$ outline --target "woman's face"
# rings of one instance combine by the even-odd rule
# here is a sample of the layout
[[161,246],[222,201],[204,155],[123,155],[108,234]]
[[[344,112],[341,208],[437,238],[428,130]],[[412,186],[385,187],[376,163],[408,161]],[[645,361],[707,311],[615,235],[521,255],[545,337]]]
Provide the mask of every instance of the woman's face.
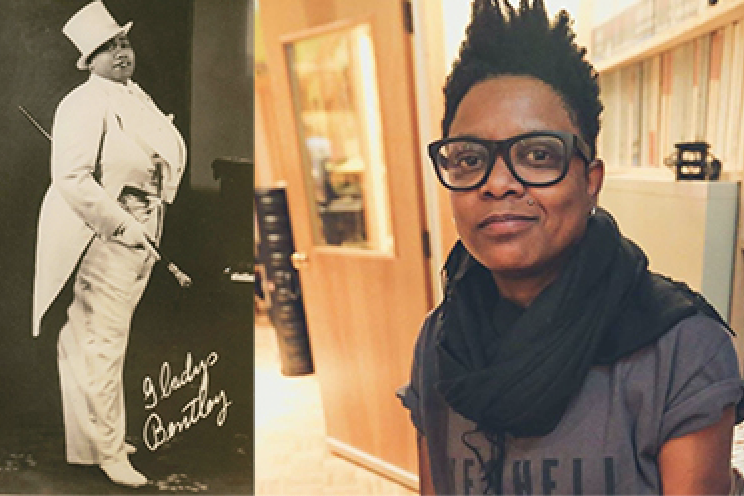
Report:
[[123,84],[133,75],[135,64],[135,55],[130,43],[126,35],[120,34],[108,41],[91,59],[89,63],[89,67],[91,72],[101,77]]
[[[471,254],[492,272],[497,283],[507,280],[531,279],[542,281],[541,288],[554,280],[564,263],[567,249],[583,236],[589,214],[596,201],[603,177],[602,161],[594,161],[589,169],[579,156],[573,155],[566,178],[556,184],[546,187],[523,186],[509,171],[499,156],[489,178],[483,186],[474,190],[450,193],[456,227],[462,241]],[[493,140],[502,140],[523,133],[542,130],[567,131],[578,135],[579,131],[572,122],[561,98],[549,85],[528,76],[501,76],[474,85],[461,101],[450,128],[449,137],[474,137]]]

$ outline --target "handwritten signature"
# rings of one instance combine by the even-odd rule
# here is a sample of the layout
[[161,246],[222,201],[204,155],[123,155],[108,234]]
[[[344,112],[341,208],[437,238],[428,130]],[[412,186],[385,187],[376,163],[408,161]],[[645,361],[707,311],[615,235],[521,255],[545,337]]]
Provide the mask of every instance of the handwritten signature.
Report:
[[191,352],[187,352],[183,371],[178,375],[172,376],[170,362],[162,362],[159,379],[159,392],[150,376],[146,376],[143,380],[143,390],[146,410],[153,410],[159,403],[168,398],[177,390],[194,381],[200,376],[201,380],[197,395],[185,404],[181,410],[183,418],[165,423],[157,412],[151,412],[147,418],[143,427],[143,439],[146,446],[153,452],[179,434],[188,429],[203,419],[209,417],[216,408],[220,408],[216,416],[216,423],[220,428],[227,419],[228,408],[231,404],[224,389],[211,397],[209,391],[209,368],[215,365],[219,358],[217,352],[212,352],[204,359],[195,364]]

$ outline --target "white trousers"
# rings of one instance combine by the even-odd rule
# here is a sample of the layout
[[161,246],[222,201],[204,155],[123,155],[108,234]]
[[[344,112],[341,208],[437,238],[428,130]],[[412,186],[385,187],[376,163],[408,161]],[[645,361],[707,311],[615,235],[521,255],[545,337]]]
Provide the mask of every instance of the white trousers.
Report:
[[129,248],[115,242],[105,241],[95,237],[82,259],[74,281],[73,300],[68,310],[67,321],[60,333],[58,344],[58,364],[62,395],[67,463],[98,465],[125,459],[124,444],[126,425],[123,379],[123,367],[132,316],[146,286],[155,260],[146,250]]

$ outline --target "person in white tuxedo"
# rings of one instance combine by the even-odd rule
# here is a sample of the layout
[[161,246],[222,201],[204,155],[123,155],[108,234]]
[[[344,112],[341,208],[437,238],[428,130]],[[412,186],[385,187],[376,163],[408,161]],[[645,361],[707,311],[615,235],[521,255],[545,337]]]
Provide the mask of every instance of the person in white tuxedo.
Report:
[[135,53],[127,38],[133,22],[120,26],[100,1],[91,2],[73,15],[61,30],[80,51],[77,69],[90,71],[88,79],[65,96],[56,109],[52,131],[51,184],[44,198],[39,216],[34,291],[33,336],[38,336],[43,317],[70,277],[74,294],[58,339],[58,365],[62,395],[67,463],[98,465],[114,483],[135,487],[147,484],[147,478],[129,464],[128,455],[137,449],[125,442],[125,416],[123,368],[132,316],[146,286],[158,253],[154,250],[161,237],[165,206],[174,200],[186,163],[186,148],[182,137],[172,122],[131,78],[135,68]]

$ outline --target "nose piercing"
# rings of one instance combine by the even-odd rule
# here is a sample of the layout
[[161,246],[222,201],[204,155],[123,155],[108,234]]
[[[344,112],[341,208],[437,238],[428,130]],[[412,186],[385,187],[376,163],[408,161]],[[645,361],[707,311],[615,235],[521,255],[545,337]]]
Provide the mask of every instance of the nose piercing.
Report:
[[534,206],[535,203],[533,199],[529,198],[527,201],[527,204],[530,206]]

